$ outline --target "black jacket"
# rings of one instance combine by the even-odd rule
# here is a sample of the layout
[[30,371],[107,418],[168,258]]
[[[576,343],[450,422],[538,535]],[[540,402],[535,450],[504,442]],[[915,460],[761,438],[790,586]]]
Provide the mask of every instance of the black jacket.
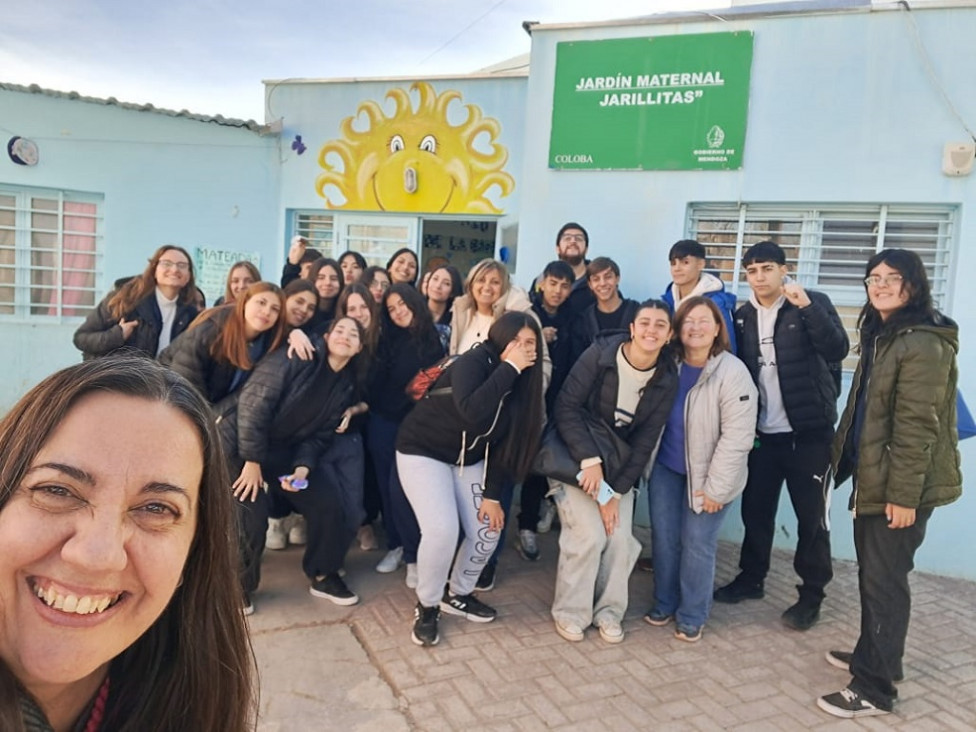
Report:
[[[128,321],[135,319],[138,323],[128,340],[124,339],[119,320],[111,315],[108,304],[116,291],[109,293],[88,316],[75,332],[73,340],[75,346],[82,351],[84,360],[122,352],[142,354],[152,358],[156,357],[162,325],[162,315],[157,302],[155,289],[137,303],[131,312],[124,313],[123,318]],[[171,330],[171,340],[182,334],[199,312],[193,304],[178,304],[174,321]]]
[[190,381],[211,404],[216,404],[229,395],[237,368],[228,362],[218,362],[211,354],[211,347],[222,329],[233,312],[233,306],[221,306],[211,317],[185,333],[171,343],[159,356],[160,362]]
[[[812,302],[805,308],[798,308],[788,301],[784,302],[778,313],[774,328],[774,344],[780,389],[788,419],[795,432],[820,431],[830,435],[837,418],[836,404],[840,391],[841,363],[850,350],[849,338],[837,313],[828,296],[814,291],[806,291]],[[750,301],[738,308],[734,316],[739,356],[747,366],[754,381],[758,386],[760,349],[758,327],[758,312]]]
[[452,465],[472,464],[487,458],[487,476],[484,497],[496,500],[500,497],[502,484],[510,475],[511,471],[489,456],[489,447],[502,441],[512,426],[510,411],[504,408],[506,397],[514,386],[519,375],[514,367],[501,361],[498,353],[488,341],[462,354],[444,373],[428,395],[419,401],[402,422],[396,441],[396,450],[401,453],[421,456]]
[[[315,393],[314,382],[324,369],[331,369],[323,346],[317,346],[313,359],[308,361],[287,357],[286,349],[279,349],[261,360],[248,380],[219,420],[218,427],[225,450],[230,457],[237,456],[243,460],[262,463],[270,452],[289,447],[294,447],[294,466],[303,465],[311,469],[334,437],[344,411],[357,402],[357,395],[353,364],[349,364],[336,375],[336,381],[327,393]],[[287,416],[299,402],[312,400],[319,406],[316,419],[298,423],[288,420]]]
[[[616,361],[618,348],[630,337],[622,334],[598,337],[573,366],[556,401],[554,413],[555,424],[571,455],[578,462],[599,455],[597,447],[585,426],[583,411],[603,420],[607,425],[614,426],[619,382]],[[654,374],[641,395],[633,420],[629,425],[614,428],[615,433],[631,447],[629,461],[614,475],[605,475],[605,479],[617,493],[625,493],[632,488],[647,465],[657,444],[678,390],[677,370],[674,359],[662,351]]]
[[572,345],[571,364],[575,362],[600,334],[606,334],[628,333],[628,327],[639,309],[639,302],[621,297],[622,301],[620,307],[616,312],[620,317],[621,328],[604,331],[600,329],[596,313],[597,306],[595,302],[574,318],[572,331]]
[[551,415],[557,396],[572,365],[572,311],[568,300],[558,309],[555,315],[551,315],[544,309],[541,293],[536,291],[530,294],[532,309],[539,319],[542,328],[551,327],[556,328],[557,337],[554,342],[546,344],[552,364],[552,373],[550,382],[545,395],[547,415]]
[[379,341],[376,358],[370,372],[370,382],[366,393],[371,412],[391,421],[400,422],[414,406],[414,402],[405,392],[406,386],[421,369],[431,366],[444,356],[443,345],[434,332],[425,340],[415,338],[408,330],[386,322]]

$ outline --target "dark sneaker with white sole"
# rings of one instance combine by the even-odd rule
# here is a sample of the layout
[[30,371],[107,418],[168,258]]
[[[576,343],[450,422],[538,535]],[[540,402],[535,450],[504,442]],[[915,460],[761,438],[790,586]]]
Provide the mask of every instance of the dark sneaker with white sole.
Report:
[[497,615],[497,610],[483,603],[473,595],[455,595],[446,590],[440,604],[440,609],[445,613],[462,616],[473,622],[485,623],[493,621]]
[[342,606],[354,605],[359,602],[359,597],[349,589],[342,578],[339,574],[330,574],[323,578],[314,580],[310,588],[310,594],[316,597],[327,599],[336,604]]
[[868,716],[889,715],[890,711],[877,707],[852,689],[848,687],[840,691],[821,697],[817,699],[817,706],[824,711],[832,715],[843,718],[856,718]]
[[[829,664],[837,668],[850,672],[850,666],[853,656],[852,652],[836,650],[831,650],[826,652],[825,657]],[[903,673],[899,673],[894,675],[892,680],[895,682],[903,681]]]
[[492,590],[495,585],[495,581],[496,565],[490,564],[486,564],[479,576],[476,585],[477,590],[486,592]]
[[440,612],[439,607],[426,607],[419,603],[415,606],[415,620],[412,631],[411,640],[416,644],[422,646],[431,646],[435,645],[439,642],[438,623]]

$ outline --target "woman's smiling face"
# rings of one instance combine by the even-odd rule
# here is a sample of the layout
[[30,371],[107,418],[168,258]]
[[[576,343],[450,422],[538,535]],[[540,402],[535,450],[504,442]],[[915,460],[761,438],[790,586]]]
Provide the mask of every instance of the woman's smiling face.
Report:
[[197,525],[198,499],[203,470],[203,451],[198,431],[186,415],[168,404],[115,393],[92,393],[80,399],[38,452],[26,474],[0,513],[0,657],[28,689],[42,685],[68,685],[86,680],[132,644],[160,617],[178,587]]

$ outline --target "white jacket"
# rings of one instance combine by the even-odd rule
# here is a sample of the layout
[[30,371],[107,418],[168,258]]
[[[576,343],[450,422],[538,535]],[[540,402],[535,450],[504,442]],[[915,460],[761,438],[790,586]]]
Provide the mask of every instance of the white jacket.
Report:
[[748,455],[754,444],[758,404],[757,389],[745,364],[729,352],[722,352],[708,360],[697,382],[688,393],[684,408],[685,432],[685,453],[688,476],[687,484],[689,505],[697,514],[702,511],[703,498],[694,499],[695,492],[702,491],[710,499],[724,505],[735,499],[746,488]]

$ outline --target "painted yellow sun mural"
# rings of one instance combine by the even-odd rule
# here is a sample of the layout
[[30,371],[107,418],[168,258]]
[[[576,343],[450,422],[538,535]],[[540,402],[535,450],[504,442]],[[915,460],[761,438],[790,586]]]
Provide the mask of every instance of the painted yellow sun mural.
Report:
[[[388,117],[378,102],[370,100],[360,104],[356,114],[343,120],[340,126],[342,138],[328,141],[320,150],[318,160],[324,171],[316,178],[316,190],[330,208],[341,209],[436,213],[499,214],[504,212],[485,196],[493,186],[498,186],[498,199],[507,196],[516,188],[513,177],[502,170],[508,159],[508,149],[497,141],[502,125],[494,118],[485,116],[477,104],[464,105],[468,116],[462,124],[452,125],[447,116],[448,104],[462,96],[458,90],[448,90],[438,95],[432,85],[426,82],[414,82],[409,89],[419,94],[419,104],[413,109],[409,92],[401,88],[390,89],[385,96],[396,104],[394,114]],[[354,130],[353,122],[364,114],[369,125],[362,131]],[[346,201],[338,203],[326,186],[335,186]],[[328,159],[331,153],[339,157],[342,166],[332,165]]]

